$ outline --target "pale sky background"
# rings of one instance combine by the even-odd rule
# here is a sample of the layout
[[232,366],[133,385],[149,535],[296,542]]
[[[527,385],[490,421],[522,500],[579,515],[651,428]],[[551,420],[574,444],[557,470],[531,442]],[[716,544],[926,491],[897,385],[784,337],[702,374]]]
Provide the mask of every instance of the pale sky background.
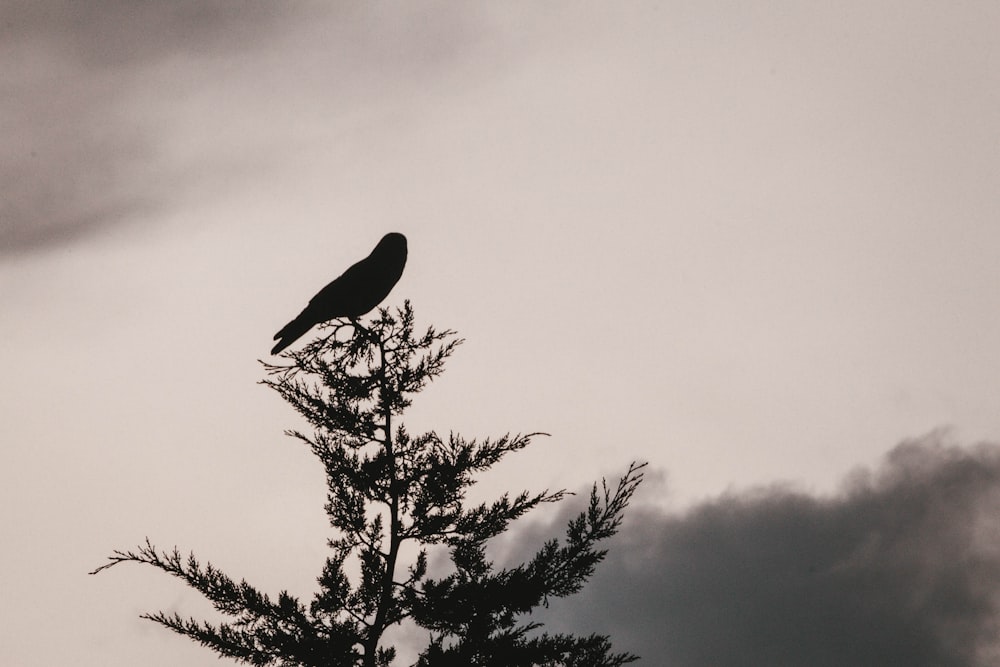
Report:
[[[393,230],[408,235],[409,265],[386,305],[412,300],[419,324],[455,328],[467,341],[411,409],[408,426],[474,436],[533,431],[552,433],[484,478],[482,493],[515,487],[580,489],[640,458],[652,468],[618,546],[591,587],[555,622],[580,632],[610,632],[617,648],[645,654],[645,665],[847,664],[974,665],[994,657],[1000,545],[994,526],[1000,468],[1000,439],[1000,218],[1000,4],[993,2],[702,2],[400,3],[3,0],[0,4],[0,297],[3,321],[0,441],[0,665],[219,665],[214,654],[137,616],[160,609],[212,616],[196,593],[152,568],[123,567],[89,578],[110,551],[151,540],[198,556],[275,594],[284,587],[308,599],[325,556],[322,469],[284,430],[305,425],[276,394],[257,384],[274,334],[321,287]],[[515,553],[552,533],[542,516],[511,538]],[[788,577],[807,570],[840,573],[806,585]],[[897,443],[941,430],[883,459]],[[917,597],[913,582],[946,582]]]

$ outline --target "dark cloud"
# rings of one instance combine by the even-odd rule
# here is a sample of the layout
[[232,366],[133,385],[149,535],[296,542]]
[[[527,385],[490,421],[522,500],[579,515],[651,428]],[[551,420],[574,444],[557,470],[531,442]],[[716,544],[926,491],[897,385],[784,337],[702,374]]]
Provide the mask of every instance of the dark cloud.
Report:
[[938,444],[933,438],[902,444],[891,452],[880,471],[853,473],[840,496],[823,499],[780,487],[725,495],[677,516],[641,506],[632,510],[595,578],[578,596],[556,602],[546,616],[548,629],[609,632],[618,648],[644,655],[644,664],[678,667],[783,667],[883,667],[887,665],[950,667],[996,664],[1000,558],[1000,446],[984,446],[968,449]]
[[66,0],[17,0],[0,4],[0,112],[5,122],[0,148],[5,158],[0,169],[0,254],[60,243],[121,221],[154,204],[157,173],[151,130],[128,104],[132,92],[144,85],[146,68],[176,53],[195,62],[256,47],[290,11],[291,4],[281,3],[191,0],[164,2],[149,0],[108,0],[89,2]]

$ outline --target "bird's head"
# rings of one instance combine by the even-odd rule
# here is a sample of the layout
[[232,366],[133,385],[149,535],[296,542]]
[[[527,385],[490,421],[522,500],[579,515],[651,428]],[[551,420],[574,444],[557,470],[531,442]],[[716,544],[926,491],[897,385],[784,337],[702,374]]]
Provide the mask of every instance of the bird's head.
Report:
[[389,252],[396,254],[405,254],[407,249],[407,241],[405,235],[398,233],[387,233],[380,241],[377,245],[374,251],[378,253]]

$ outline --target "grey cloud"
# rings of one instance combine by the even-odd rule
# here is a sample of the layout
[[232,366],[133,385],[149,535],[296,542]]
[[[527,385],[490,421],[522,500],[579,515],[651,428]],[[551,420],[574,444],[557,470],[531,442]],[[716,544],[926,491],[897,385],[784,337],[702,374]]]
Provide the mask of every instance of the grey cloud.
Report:
[[123,65],[132,66],[165,54],[182,52],[219,53],[240,49],[269,32],[278,20],[294,11],[297,3],[276,3],[259,0],[247,1],[217,0],[176,0],[168,3],[155,0],[102,0],[83,2],[68,0],[16,0],[5,3],[0,12],[0,23],[10,39],[28,42],[45,42],[48,47],[61,52],[84,67],[97,69]]
[[[303,112],[330,118],[363,100],[365,88],[390,83],[388,99],[403,97],[425,76],[440,71],[480,42],[483,18],[479,11],[442,3],[408,5],[284,2],[257,0],[101,0],[16,0],[0,4],[0,115],[6,122],[0,141],[0,255],[56,245],[178,200],[179,188],[192,179],[201,184],[215,180],[228,181],[229,170],[246,168],[247,156],[213,155],[218,146],[203,146],[195,169],[162,151],[163,133],[191,131],[191,126],[169,125],[177,98],[196,90],[207,95],[205,127],[235,116],[247,130],[246,147],[233,148],[253,154],[255,142],[270,142],[261,154],[273,162]],[[260,95],[260,110],[245,104]],[[292,97],[287,109],[279,104],[284,94]],[[198,143],[198,139],[179,137],[180,143]],[[219,76],[222,90],[209,89]]]
[[28,0],[3,3],[0,13],[0,110],[7,123],[0,144],[4,159],[0,172],[0,253],[18,252],[61,243],[123,220],[156,203],[153,138],[139,117],[126,109],[130,91],[144,83],[143,67],[173,53],[207,56],[244,49],[276,26],[280,4],[259,2],[170,2],[110,0],[78,3],[71,0]]
[[[910,667],[965,667],[993,664],[998,656],[997,611],[1000,588],[1000,446],[968,448],[941,445],[931,438],[902,444],[889,454],[880,471],[851,474],[841,495],[825,499],[780,487],[725,495],[676,516],[647,506],[634,508],[594,579],[578,596],[556,602],[545,616],[548,629],[608,632],[618,648],[644,655],[644,664],[678,667],[794,666],[825,667],[906,665]],[[532,543],[538,537],[532,530],[523,540]]]
[[0,140],[6,158],[0,169],[0,252],[12,252],[60,242],[119,221],[145,204],[144,192],[126,189],[124,174],[130,166],[138,166],[147,144],[139,138],[125,136],[107,125],[114,120],[94,117],[113,113],[108,109],[93,108],[86,103],[76,105],[74,116],[70,118],[54,115],[48,105],[63,103],[58,94],[45,103],[22,100],[25,117],[16,132]]

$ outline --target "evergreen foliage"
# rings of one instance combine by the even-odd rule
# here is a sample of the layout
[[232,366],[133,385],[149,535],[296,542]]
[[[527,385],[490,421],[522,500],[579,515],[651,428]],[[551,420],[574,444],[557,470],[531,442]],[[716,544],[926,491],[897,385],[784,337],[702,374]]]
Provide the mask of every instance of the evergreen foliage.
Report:
[[[326,511],[335,533],[314,599],[307,605],[283,591],[273,600],[244,581],[237,582],[209,564],[146,544],[133,551],[116,551],[95,573],[123,562],[144,562],[179,578],[204,595],[229,621],[217,625],[162,612],[143,615],[214,650],[219,654],[252,665],[389,667],[395,656],[394,647],[382,645],[385,630],[408,619],[428,632],[429,642],[413,667],[612,667],[634,661],[636,656],[613,652],[607,637],[541,633],[537,622],[523,619],[535,608],[579,590],[606,553],[596,545],[616,533],[626,507],[642,478],[643,464],[632,464],[616,486],[594,485],[587,509],[569,523],[564,541],[550,540],[525,564],[500,569],[485,555],[488,541],[507,530],[511,522],[542,504],[562,500],[566,491],[506,494],[489,503],[467,505],[466,494],[476,475],[529,444],[535,433],[476,440],[431,432],[413,436],[397,420],[416,393],[443,371],[444,362],[461,342],[451,331],[428,330],[415,335],[412,310],[408,301],[392,315],[386,308],[367,326],[350,319],[333,320],[322,327],[323,336],[282,357],[286,365],[265,365],[268,376],[262,383],[274,389],[310,423],[313,433],[288,432],[308,447],[325,466],[328,489]],[[452,565],[445,576],[430,576],[428,548],[446,548]],[[417,546],[411,563],[400,563],[401,547],[407,543]]]

